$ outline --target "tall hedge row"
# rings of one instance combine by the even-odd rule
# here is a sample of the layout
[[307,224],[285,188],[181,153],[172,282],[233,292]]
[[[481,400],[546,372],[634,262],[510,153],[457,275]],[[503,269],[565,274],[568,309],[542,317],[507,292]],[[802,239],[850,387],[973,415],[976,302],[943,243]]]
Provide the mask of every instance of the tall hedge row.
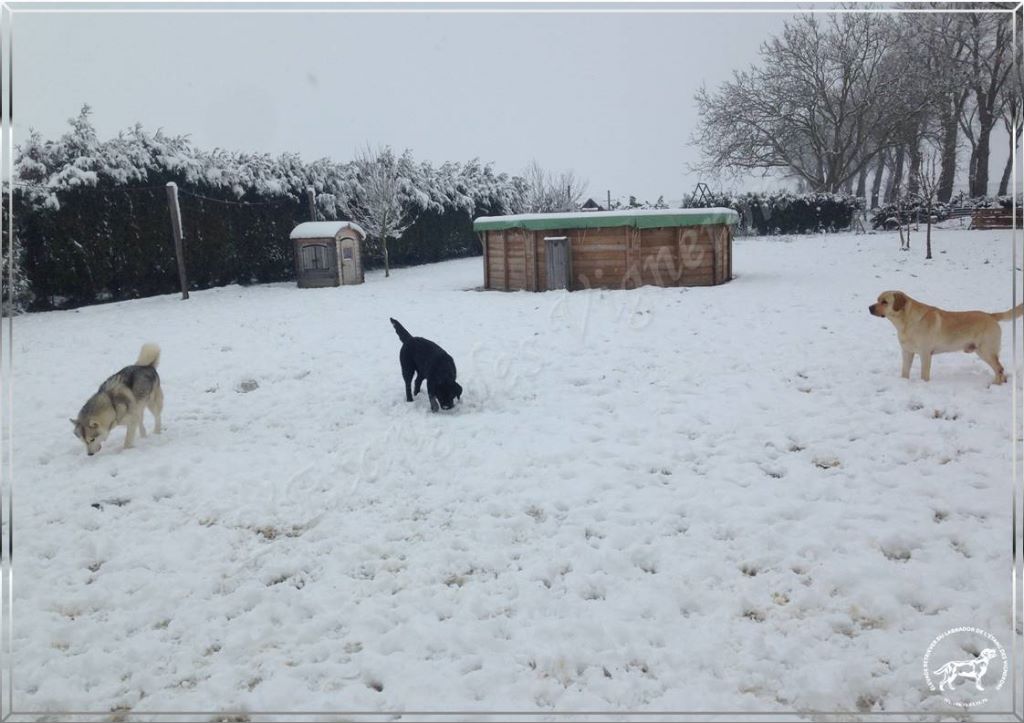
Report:
[[[33,204],[24,192],[15,193],[15,231],[23,247],[22,267],[31,293],[28,309],[66,308],[104,301],[129,299],[177,291],[179,283],[166,189],[140,185],[111,188],[83,187],[58,193],[59,207]],[[240,200],[227,191],[182,187],[179,194],[189,288],[201,289],[230,284],[252,284],[294,279],[294,251],[289,235],[296,224],[310,219],[307,203],[291,197],[262,198],[249,193]],[[411,265],[482,253],[479,242],[472,230],[472,214],[458,209],[422,212],[402,237],[388,244],[392,266]],[[369,269],[382,264],[382,255],[377,244],[367,243],[365,263]]]
[[739,231],[761,235],[796,234],[841,230],[850,227],[855,213],[862,209],[862,200],[856,197],[829,193],[812,193],[798,194],[782,191],[773,193],[715,194],[703,199],[691,199],[687,206],[718,206],[732,208],[740,214]]

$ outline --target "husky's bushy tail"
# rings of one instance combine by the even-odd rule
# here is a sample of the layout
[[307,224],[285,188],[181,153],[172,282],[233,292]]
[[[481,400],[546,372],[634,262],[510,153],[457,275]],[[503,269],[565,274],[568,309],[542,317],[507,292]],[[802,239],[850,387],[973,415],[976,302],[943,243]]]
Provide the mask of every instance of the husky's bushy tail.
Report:
[[996,318],[997,321],[1003,321],[1012,320],[1021,315],[1024,314],[1024,302],[1012,309],[998,313],[993,313],[992,316]]
[[137,360],[135,365],[144,366],[157,367],[160,357],[160,346],[154,343],[147,343],[142,346]]
[[398,336],[403,343],[404,343],[413,337],[398,321],[391,317],[390,321],[394,328]]

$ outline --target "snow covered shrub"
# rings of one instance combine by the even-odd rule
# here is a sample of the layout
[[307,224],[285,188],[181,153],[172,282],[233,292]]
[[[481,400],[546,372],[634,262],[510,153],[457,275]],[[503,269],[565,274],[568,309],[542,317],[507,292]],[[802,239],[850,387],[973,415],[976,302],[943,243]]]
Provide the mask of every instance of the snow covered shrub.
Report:
[[[308,220],[307,188],[313,188],[318,218],[346,220],[349,200],[361,192],[356,164],[322,159],[306,164],[296,154],[270,155],[195,149],[187,137],[146,133],[139,124],[107,141],[99,141],[91,123],[91,112],[86,106],[60,139],[46,142],[34,131],[17,150],[16,239],[23,241],[22,255],[13,261],[24,269],[21,299],[35,308],[66,307],[177,291],[179,285],[165,187],[170,180],[178,184],[188,281],[192,289],[294,279],[294,256],[289,234],[294,225]],[[473,216],[509,213],[525,191],[523,179],[498,173],[478,160],[436,166],[414,162],[408,152],[402,158],[399,198],[414,222],[391,246],[391,264],[398,266],[482,253],[472,228]],[[368,269],[383,261],[382,247],[369,238],[364,261]]]
[[855,214],[861,207],[861,200],[855,196],[827,193],[796,194],[786,191],[768,193],[714,194],[706,206],[721,206],[735,209],[740,215],[739,230],[763,235],[782,234],[798,234],[840,230],[849,227]]
[[[914,222],[923,223],[927,221],[928,209],[927,200],[916,197],[905,197],[880,207],[874,211],[871,220],[872,228],[881,229]],[[968,197],[962,193],[951,199],[949,203],[932,202],[931,213],[937,221],[943,221],[950,217],[954,209],[1010,208],[1013,203],[1013,196],[989,197]],[[1017,203],[1019,208],[1022,204],[1022,199],[1018,196]]]
[[[8,242],[9,216],[9,206],[6,202],[3,209],[2,228],[0,235],[0,242],[2,242],[2,254],[0,254],[0,289],[2,289],[2,303],[0,307],[3,316],[8,316],[24,311],[33,300],[33,294],[24,269],[24,251],[17,233],[14,237],[13,250]],[[8,282],[13,276],[13,284],[9,287]]]

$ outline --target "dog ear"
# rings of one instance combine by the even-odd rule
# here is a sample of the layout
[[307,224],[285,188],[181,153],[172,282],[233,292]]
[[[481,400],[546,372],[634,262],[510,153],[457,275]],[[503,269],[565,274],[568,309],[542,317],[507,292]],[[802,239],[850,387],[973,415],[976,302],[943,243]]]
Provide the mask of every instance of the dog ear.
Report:
[[69,420],[73,426],[77,424],[77,420],[73,418],[69,418]]
[[91,420],[88,425],[92,428],[98,428],[100,423],[96,420]]
[[906,304],[908,296],[902,292],[895,292],[893,296],[893,305],[892,310],[897,312],[903,309]]

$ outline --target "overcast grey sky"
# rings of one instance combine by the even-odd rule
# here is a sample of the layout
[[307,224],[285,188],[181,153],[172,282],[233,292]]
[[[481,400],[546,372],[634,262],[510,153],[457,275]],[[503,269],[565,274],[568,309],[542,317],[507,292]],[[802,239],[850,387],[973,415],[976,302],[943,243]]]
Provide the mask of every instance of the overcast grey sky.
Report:
[[[653,201],[662,193],[670,201],[689,194],[698,179],[686,169],[699,152],[687,143],[697,120],[692,97],[703,81],[713,87],[756,59],[759,43],[781,30],[785,14],[392,14],[208,14],[34,14],[18,12],[14,22],[14,79],[16,135],[33,126],[49,138],[62,134],[84,101],[90,103],[101,138],[140,121],[147,129],[190,134],[199,147],[275,153],[293,151],[310,161],[323,155],[346,161],[359,146],[388,144],[434,162],[480,158],[507,172],[518,173],[534,158],[550,170],[572,169],[589,181],[588,196],[633,194]],[[774,184],[754,178],[725,185],[749,191]],[[1002,168],[997,140],[992,166],[997,181]]]

